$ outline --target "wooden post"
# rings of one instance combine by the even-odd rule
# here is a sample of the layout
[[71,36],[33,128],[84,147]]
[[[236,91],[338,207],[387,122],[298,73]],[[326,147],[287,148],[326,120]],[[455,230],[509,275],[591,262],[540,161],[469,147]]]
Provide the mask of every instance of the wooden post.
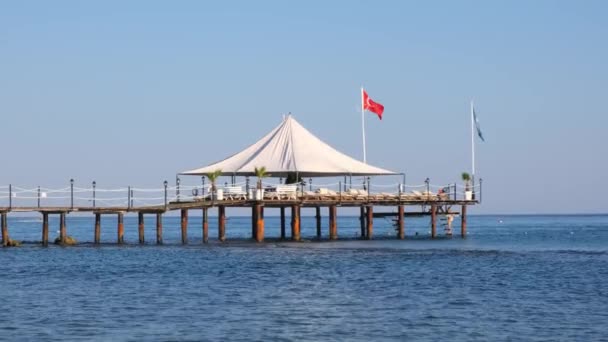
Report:
[[138,215],[138,232],[139,242],[140,244],[144,244],[145,243],[144,228],[144,214],[143,212],[139,212]]
[[291,238],[293,241],[294,231],[295,219],[294,210],[294,206],[292,206],[290,207],[291,211]]
[[203,239],[203,243],[208,243],[208,208],[204,207],[202,210],[203,212],[202,221]]
[[256,211],[256,218],[257,216],[256,225],[256,236],[255,238],[257,242],[263,242],[264,240],[264,209],[261,204],[257,204],[255,205]]
[[188,243],[187,238],[188,216],[188,210],[186,209],[181,209],[181,238],[182,244],[186,244]]
[[95,219],[94,238],[94,242],[95,244],[99,244],[100,243],[101,227],[101,214],[99,213],[95,213]]
[[156,213],[156,236],[157,244],[163,244],[163,230],[162,217],[162,213]]
[[371,240],[373,237],[373,205],[372,207],[371,205],[367,207],[367,227],[366,238],[367,240]]
[[43,212],[42,215],[43,215],[42,234],[42,245],[44,246],[48,246],[49,226],[48,214],[47,212]]
[[258,204],[254,204],[251,208],[252,209],[251,220],[251,227],[252,225],[251,232],[251,237],[253,240],[257,240],[257,229],[258,217],[259,213],[257,208]]
[[321,240],[322,236],[321,223],[321,209],[318,205],[315,209],[316,209],[316,231],[317,239],[320,240]]
[[466,237],[467,229],[467,207],[466,205],[462,205],[461,212],[461,237],[464,238]]
[[123,244],[124,242],[124,215],[121,211],[119,214],[118,212],[118,218],[117,237],[117,243],[119,244]]
[[218,237],[219,241],[223,242],[226,240],[225,233],[225,225],[226,221],[225,208],[224,206],[219,206],[218,209]]
[[431,207],[431,238],[435,238],[436,236],[436,219],[437,215],[436,214],[437,208],[435,204],[432,204]]
[[285,207],[281,206],[280,209],[280,227],[281,231],[280,232],[281,236],[281,240],[285,240],[286,236],[286,232],[285,211]]
[[361,238],[364,239],[366,238],[366,227],[365,218],[366,220],[365,213],[365,208],[366,207],[362,206],[360,208],[360,222]]
[[6,247],[9,243],[9,239],[7,221],[7,213],[2,211],[0,220],[1,222],[2,241],[2,245]]
[[298,205],[292,205],[291,208],[292,221],[292,225],[291,230],[292,230],[291,235],[293,241],[300,241],[300,209]]
[[329,205],[329,239],[332,240],[336,240],[337,238],[337,220],[336,216],[337,212],[337,208],[335,205],[331,205],[330,207]]
[[65,245],[67,236],[66,217],[66,213],[62,212],[61,214],[60,212],[60,243]]
[[399,205],[398,208],[398,221],[397,219],[398,227],[398,238],[403,240],[405,238],[404,223],[404,207],[403,205]]

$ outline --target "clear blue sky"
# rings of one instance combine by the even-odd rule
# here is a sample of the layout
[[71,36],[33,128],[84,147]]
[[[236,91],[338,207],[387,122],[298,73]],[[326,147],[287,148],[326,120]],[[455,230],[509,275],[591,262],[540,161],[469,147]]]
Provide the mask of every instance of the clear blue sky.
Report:
[[242,149],[276,126],[284,113],[292,112],[297,120],[328,143],[353,156],[361,158],[359,87],[364,84],[373,98],[387,107],[383,121],[367,116],[368,162],[408,174],[408,182],[419,183],[429,176],[434,184],[458,181],[460,172],[470,170],[469,100],[474,99],[486,142],[478,144],[478,175],[484,178],[484,203],[474,213],[606,212],[608,187],[606,158],[608,66],[608,3],[604,1],[342,1],[242,1],[209,2],[197,1],[4,1],[0,3],[0,108],[1,184],[64,186],[71,177],[84,186],[94,179],[105,186],[130,185],[157,186],[165,179],[173,180],[177,172],[207,164]]

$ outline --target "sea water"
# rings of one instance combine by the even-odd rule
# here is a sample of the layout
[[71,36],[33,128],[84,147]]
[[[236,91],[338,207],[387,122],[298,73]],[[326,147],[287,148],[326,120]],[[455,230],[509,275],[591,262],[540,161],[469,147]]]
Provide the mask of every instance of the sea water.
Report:
[[[397,240],[391,219],[375,219],[373,241],[359,241],[359,217],[340,217],[338,221],[339,242],[315,241],[315,218],[303,217],[302,242],[278,242],[280,222],[277,217],[266,216],[266,243],[250,242],[251,220],[247,217],[228,217],[226,243],[217,243],[217,220],[210,218],[210,244],[201,244],[201,217],[191,217],[188,229],[189,245],[181,246],[179,217],[164,218],[164,245],[156,246],[154,216],[146,218],[146,246],[137,245],[137,217],[125,218],[125,246],[116,246],[116,218],[108,216],[102,219],[102,246],[93,246],[93,217],[68,217],[68,234],[79,240],[78,247],[39,246],[41,223],[37,218],[12,215],[9,219],[11,237],[26,242],[20,248],[0,248],[0,340],[131,340],[197,340],[374,341],[384,340],[515,341],[587,341],[608,339],[608,216],[469,216],[468,238],[459,238],[459,219],[454,220],[453,237],[445,237],[443,225],[438,227],[440,237],[431,241],[429,218],[406,218],[406,241]],[[57,236],[58,220],[51,218],[50,240]],[[324,217],[323,236],[327,239],[327,221]]]

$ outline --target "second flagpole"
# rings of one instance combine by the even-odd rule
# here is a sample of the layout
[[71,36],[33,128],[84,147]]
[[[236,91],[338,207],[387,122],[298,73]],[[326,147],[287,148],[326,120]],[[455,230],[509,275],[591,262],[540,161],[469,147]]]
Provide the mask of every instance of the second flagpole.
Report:
[[365,88],[361,87],[361,104],[362,124],[362,131],[363,151],[363,160],[365,164],[366,162],[366,145],[365,128],[364,109],[364,89]]
[[471,137],[472,159],[472,173],[471,177],[472,183],[472,187],[473,195],[475,192],[474,188],[475,186],[475,140],[474,133],[475,135],[474,129],[475,131],[474,112],[474,107],[473,100],[471,100],[470,105],[471,127]]

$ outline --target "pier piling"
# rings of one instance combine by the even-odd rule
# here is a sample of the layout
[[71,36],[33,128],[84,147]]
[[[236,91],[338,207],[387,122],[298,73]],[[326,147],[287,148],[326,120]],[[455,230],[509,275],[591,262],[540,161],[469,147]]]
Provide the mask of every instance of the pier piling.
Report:
[[291,222],[291,237],[293,241],[300,241],[300,207],[297,205],[292,205],[291,208],[292,221]]
[[120,211],[117,215],[118,219],[117,228],[117,243],[119,244],[123,244],[124,242],[124,214],[121,212]]
[[360,218],[359,216],[360,224],[361,238],[364,239],[366,238],[366,232],[365,213],[365,208],[366,207],[362,206],[360,208]]
[[254,207],[256,212],[255,214],[256,218],[256,229],[255,240],[258,242],[263,242],[264,240],[264,209],[262,205],[258,204],[257,203]]
[[285,208],[286,207],[282,206],[280,208],[280,236],[281,240],[285,240],[286,236],[286,231],[285,212]]
[[157,213],[156,216],[156,236],[157,244],[163,244],[163,230],[162,217],[162,213]]
[[321,209],[318,205],[315,209],[316,211],[316,235],[318,240],[321,240],[322,236],[321,223]]
[[67,213],[64,212],[60,213],[60,234],[59,239],[60,237],[60,242],[62,245],[66,243],[67,234],[66,219],[66,214]]
[[188,209],[182,209],[181,212],[181,241],[184,245],[188,243],[187,233],[188,221]]
[[398,226],[398,238],[403,240],[405,238],[404,223],[404,207],[403,205],[399,205],[398,208],[398,218],[397,222]]
[[49,226],[48,214],[47,212],[43,212],[42,215],[43,215],[42,232],[42,245],[44,246],[48,246]]
[[337,238],[337,216],[336,218],[337,212],[337,208],[335,205],[331,205],[330,207],[329,205],[329,239],[332,240],[336,240]]
[[144,244],[145,243],[144,228],[144,214],[143,212],[139,212],[138,215],[138,232],[139,242],[140,244]]
[[94,236],[94,242],[95,244],[99,244],[100,243],[101,229],[101,214],[99,213],[95,213],[95,217]]
[[256,226],[258,221],[258,219],[256,216],[255,204],[251,208],[251,239],[255,241],[256,230]]
[[373,205],[372,207],[371,205],[367,207],[367,226],[366,239],[369,240],[373,239]]
[[202,210],[202,227],[203,243],[208,243],[208,208],[204,207]]
[[0,215],[1,228],[2,236],[2,244],[4,247],[8,246],[9,242],[9,238],[7,220],[7,213],[3,211]]
[[225,206],[218,206],[218,240],[222,242],[226,241],[225,232],[226,217],[225,210]]
[[258,213],[257,208],[257,204],[251,207],[251,239],[255,241],[257,238],[257,226],[258,216],[257,218]]
[[436,238],[436,224],[437,212],[437,208],[435,204],[431,205],[431,238]]
[[467,231],[467,207],[466,205],[462,205],[461,212],[461,237],[464,238],[466,237]]

